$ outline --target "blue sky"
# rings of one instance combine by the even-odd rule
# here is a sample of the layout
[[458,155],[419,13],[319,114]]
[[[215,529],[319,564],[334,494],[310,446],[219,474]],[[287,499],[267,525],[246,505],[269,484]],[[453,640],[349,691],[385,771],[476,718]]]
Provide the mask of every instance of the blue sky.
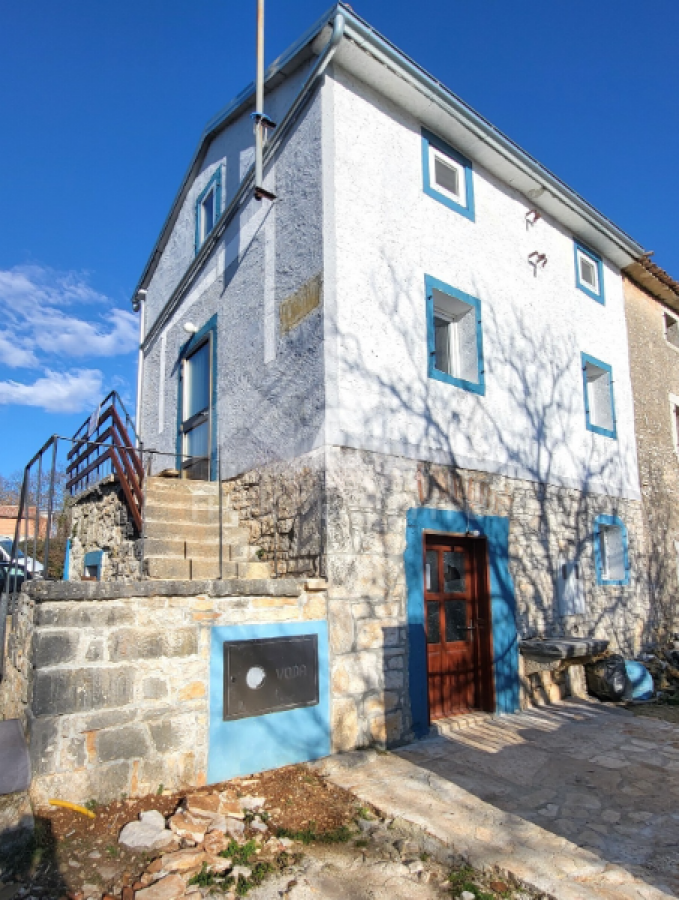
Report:
[[[117,0],[116,4],[84,0],[23,0],[0,4],[0,395],[0,475],[21,467],[51,432],[70,435],[106,392],[115,387],[133,407],[137,327],[128,302],[205,123],[254,76],[255,0]],[[679,27],[679,4],[674,0],[550,0],[478,0],[474,3],[440,0],[416,3],[356,0],[356,11],[651,251],[656,261],[679,279],[679,250],[675,222],[679,196],[676,162],[679,133],[679,75],[675,45]],[[281,53],[330,5],[326,0],[267,1],[267,61]]]

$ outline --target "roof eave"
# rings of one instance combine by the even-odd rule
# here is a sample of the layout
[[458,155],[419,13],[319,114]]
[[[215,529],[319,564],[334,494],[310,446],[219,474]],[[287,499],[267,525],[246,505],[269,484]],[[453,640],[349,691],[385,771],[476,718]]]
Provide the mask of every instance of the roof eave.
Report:
[[[252,105],[254,109],[255,85],[253,81],[208,121],[201,136],[191,161],[186,171],[169,213],[164,223],[132,296],[131,303],[136,312],[139,307],[138,293],[147,287],[152,277],[159,259],[166,245],[189,189],[205,157],[209,144],[215,136],[246,111]],[[265,74],[265,91],[270,91],[307,60],[318,54],[313,44],[333,17],[339,6],[335,4],[322,16],[290,47],[269,65]]]

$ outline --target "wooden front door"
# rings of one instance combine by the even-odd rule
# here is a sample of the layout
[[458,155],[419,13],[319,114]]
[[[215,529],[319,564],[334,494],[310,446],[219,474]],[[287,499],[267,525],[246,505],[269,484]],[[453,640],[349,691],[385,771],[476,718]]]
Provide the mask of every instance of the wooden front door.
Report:
[[490,611],[487,576],[486,543],[480,539],[427,534],[424,549],[424,572],[425,624],[427,648],[428,688],[430,720],[478,709],[493,710],[492,689]]

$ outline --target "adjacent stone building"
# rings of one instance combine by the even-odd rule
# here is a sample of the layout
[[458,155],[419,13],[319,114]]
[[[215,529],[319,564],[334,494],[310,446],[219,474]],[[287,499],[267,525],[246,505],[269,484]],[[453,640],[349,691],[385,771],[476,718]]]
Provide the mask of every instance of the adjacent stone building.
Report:
[[647,542],[645,564],[651,600],[652,623],[662,635],[678,628],[679,595],[679,283],[645,257],[627,270],[624,282],[625,304],[628,327],[636,432],[642,496],[643,518]]
[[431,721],[471,709],[508,713],[519,706],[519,642],[533,637],[604,638],[613,647],[633,652],[650,633],[650,609],[622,272],[642,257],[643,248],[341,3],[271,67],[266,78],[266,113],[277,123],[264,154],[264,187],[275,200],[255,198],[251,118],[255,93],[249,88],[212,120],[201,141],[132,300],[142,317],[142,356],[138,386],[139,432],[146,448],[157,451],[155,472],[172,464],[186,477],[222,481],[229,506],[276,574],[326,576],[333,747],[403,740],[426,731]]

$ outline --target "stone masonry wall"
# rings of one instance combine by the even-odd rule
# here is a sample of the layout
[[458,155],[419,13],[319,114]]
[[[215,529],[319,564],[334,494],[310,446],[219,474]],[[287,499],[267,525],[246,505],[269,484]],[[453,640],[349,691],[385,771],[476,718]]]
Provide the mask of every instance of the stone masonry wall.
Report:
[[230,505],[239,515],[239,525],[250,530],[250,543],[259,547],[261,559],[272,563],[277,576],[318,577],[325,572],[323,538],[324,506],[324,483],[323,456],[316,451],[290,463],[279,463],[256,469],[225,482],[224,491]]
[[[638,646],[647,626],[648,612],[640,503],[473,471],[426,464],[404,458],[342,448],[329,449],[327,483],[329,615],[332,669],[334,749],[403,740],[409,736],[411,724],[407,684],[406,595],[404,560],[407,509],[425,506],[510,518],[510,568],[517,601],[517,625],[520,637],[570,635],[605,637],[613,646],[629,651]],[[602,513],[620,515],[628,529],[631,570],[630,586],[617,587],[596,585],[592,538],[594,517]],[[586,587],[587,616],[559,617],[554,578],[560,552],[578,555]]]
[[666,310],[675,318],[679,318],[679,313],[666,307],[632,282],[625,279],[624,286],[635,416],[635,425],[644,517],[648,543],[647,570],[652,593],[654,623],[661,633],[679,628],[679,455],[675,447],[670,400],[670,394],[679,399],[679,351],[665,339],[663,315]]
[[32,647],[34,628],[34,614],[35,602],[29,594],[21,593],[18,598],[16,611],[6,619],[6,652],[4,658],[3,678],[0,682],[0,719],[19,719],[26,728],[28,697],[32,674]]
[[302,582],[281,579],[277,581],[178,582],[125,584],[34,584],[22,595],[23,613],[34,629],[31,666],[27,683],[26,719],[33,774],[32,799],[41,806],[51,797],[82,803],[92,798],[104,802],[123,795],[138,796],[156,790],[160,784],[172,789],[205,784],[207,767],[210,630],[214,625],[304,621],[326,618],[324,583],[309,583],[310,591],[304,591]]
[[69,508],[71,519],[71,543],[69,580],[79,582],[84,570],[84,557],[89,552],[103,550],[105,554],[101,577],[101,581],[115,581],[140,578],[139,535],[130,514],[118,479],[111,475],[81,493],[72,500]]

